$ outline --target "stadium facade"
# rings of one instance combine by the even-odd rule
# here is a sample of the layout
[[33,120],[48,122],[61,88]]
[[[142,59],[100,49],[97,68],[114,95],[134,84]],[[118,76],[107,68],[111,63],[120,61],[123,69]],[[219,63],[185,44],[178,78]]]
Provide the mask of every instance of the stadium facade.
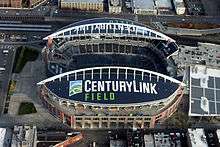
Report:
[[174,113],[177,108],[183,94],[183,84],[181,80],[177,80],[177,69],[172,56],[178,54],[178,47],[174,40],[163,34],[141,24],[128,20],[124,20],[113,18],[98,18],[77,22],[65,27],[43,39],[48,40],[48,45],[43,49],[43,53],[47,68],[47,74],[48,78],[38,83],[40,96],[44,105],[49,111],[54,116],[75,129],[96,128],[143,128],[154,127],[156,123],[164,120]]

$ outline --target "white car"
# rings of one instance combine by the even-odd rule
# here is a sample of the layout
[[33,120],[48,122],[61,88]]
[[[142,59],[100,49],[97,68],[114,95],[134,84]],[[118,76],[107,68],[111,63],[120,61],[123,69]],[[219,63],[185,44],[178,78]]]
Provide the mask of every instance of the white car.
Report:
[[3,50],[3,54],[8,54],[9,52],[9,50]]
[[5,71],[5,68],[1,67],[0,66],[0,71]]

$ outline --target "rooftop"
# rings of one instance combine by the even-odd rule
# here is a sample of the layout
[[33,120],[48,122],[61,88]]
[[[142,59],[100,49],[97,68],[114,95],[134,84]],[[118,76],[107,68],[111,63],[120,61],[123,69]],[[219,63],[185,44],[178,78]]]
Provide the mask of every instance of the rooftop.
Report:
[[152,135],[150,134],[148,135],[144,135],[144,142],[146,147],[153,147],[154,145],[154,140]]
[[178,56],[174,57],[174,59],[178,65],[182,65],[182,66],[194,64],[198,64],[205,63],[205,65],[210,66],[216,67],[220,67],[220,49],[219,51],[220,45],[215,44],[205,43],[198,42],[198,45],[194,45],[190,46],[180,45],[180,51]]
[[62,28],[57,31],[72,27],[77,26],[83,25],[86,24],[101,23],[112,23],[110,22],[119,23],[132,24],[140,26],[145,26],[141,24],[133,21],[132,20],[124,19],[114,18],[110,18],[104,17],[106,18],[95,18],[84,20],[74,23],[73,23]]
[[60,2],[66,2],[79,3],[103,3],[103,0],[63,0]]
[[220,129],[217,129],[216,132],[218,139],[219,144],[220,142]]
[[0,146],[3,147],[4,145],[6,132],[6,128],[0,128]]
[[11,134],[12,136],[11,132],[12,134],[11,130],[12,129],[6,128],[0,128],[0,147],[10,147],[11,139]]
[[217,130],[215,129],[204,129],[204,130],[206,137],[207,143],[209,147],[212,146],[212,147],[216,146],[216,147],[220,145],[219,142],[219,140],[217,134]]
[[171,0],[157,0],[157,4],[156,4],[158,8],[165,8],[172,9],[172,7]]
[[[174,94],[182,82],[175,79],[165,75],[159,73],[141,69],[124,67],[115,67],[111,66],[109,67],[98,67],[82,69],[72,71],[57,75],[47,79],[37,84],[45,84],[49,88],[51,92],[57,95],[58,97],[80,102],[86,104],[91,103],[96,104],[113,105],[113,104],[118,106],[127,104],[134,105],[134,104],[139,105],[145,105],[153,102],[158,103],[162,101],[166,101],[170,96]],[[83,95],[85,94],[85,89],[82,88],[81,92],[73,95],[69,93],[70,89],[74,87],[74,82],[81,82],[77,85],[85,85],[89,86],[91,83],[85,82],[90,80],[93,79],[92,81],[100,81],[96,83],[103,84],[103,91],[107,92],[106,85],[107,87],[106,81],[113,80],[109,84],[114,86],[120,84],[120,82],[126,81],[131,83],[131,87],[130,91],[137,86],[141,86],[139,88],[141,92],[136,91],[136,92],[128,92],[128,88],[127,90],[118,89],[114,89],[115,98],[110,100],[105,99],[101,99],[91,98],[88,94],[86,99]],[[151,91],[141,90],[145,85],[145,83],[154,83],[155,86],[150,85]],[[132,81],[138,83],[132,84]],[[73,87],[71,84],[69,83],[73,83]],[[100,85],[99,84],[98,89],[99,89]],[[143,87],[140,85],[143,84]]]
[[113,7],[117,6],[121,6],[122,5],[122,1],[120,0],[109,0],[110,7],[111,6],[115,6]]
[[190,102],[189,115],[194,116],[219,116],[220,114],[220,69],[216,69],[201,65],[190,66]]
[[133,0],[134,8],[137,9],[154,9],[155,5],[153,0]]
[[204,129],[200,128],[196,128],[198,129],[188,129],[189,136],[190,138],[191,146],[194,147],[208,147],[207,140],[206,142],[206,137],[204,133]]
[[34,142],[35,144],[37,132],[36,126],[30,127],[32,126],[14,126],[13,136],[12,138],[12,142],[11,146],[13,147],[17,147],[20,144],[29,146],[33,146]]
[[126,145],[125,141],[121,140],[110,140],[110,147],[125,147]]
[[175,132],[170,133],[160,132],[161,133],[156,133],[154,134],[154,138],[155,146],[157,147],[161,146],[165,147],[176,146],[181,146],[181,141],[182,143],[183,139],[184,134],[183,133]]

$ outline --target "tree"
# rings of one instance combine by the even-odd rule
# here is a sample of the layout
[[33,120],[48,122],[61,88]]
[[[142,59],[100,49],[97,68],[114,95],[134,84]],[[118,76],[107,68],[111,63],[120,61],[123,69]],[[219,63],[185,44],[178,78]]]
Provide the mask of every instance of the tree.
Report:
[[22,0],[22,4],[21,4],[23,8],[29,8],[30,4],[30,0]]
[[187,128],[188,126],[188,115],[183,112],[179,111],[176,111],[171,117],[165,120],[164,124],[170,127],[181,128]]

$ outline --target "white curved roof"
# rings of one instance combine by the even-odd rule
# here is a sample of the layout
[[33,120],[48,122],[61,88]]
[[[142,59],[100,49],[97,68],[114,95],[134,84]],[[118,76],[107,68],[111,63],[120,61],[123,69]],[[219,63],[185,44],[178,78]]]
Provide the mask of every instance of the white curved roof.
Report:
[[[50,92],[50,93],[60,100],[69,101],[74,103],[78,103],[90,105],[119,106],[119,107],[124,106],[135,105],[139,106],[140,105],[154,104],[167,101],[170,97],[172,99],[178,90],[178,86],[185,86],[185,84],[173,78],[159,73],[141,69],[136,68],[124,67],[110,66],[112,67],[97,67],[81,69],[76,70],[60,74],[49,78],[38,83],[38,85],[43,85],[47,83],[49,84],[44,86],[46,86]],[[136,79],[144,81],[145,80],[153,81],[159,85],[157,89],[161,91],[156,94],[142,95],[137,96],[137,93],[132,93],[128,92],[125,99],[119,99],[114,103],[107,102],[103,101],[98,102],[86,101],[83,100],[82,97],[78,96],[70,98],[69,91],[66,91],[69,84],[66,85],[66,82],[74,80],[88,80],[88,76],[92,80],[97,78],[101,81],[109,80],[111,78],[119,81],[122,80],[131,80],[131,77],[135,81]],[[55,88],[49,87],[54,84]],[[166,83],[166,85],[158,83]],[[53,82],[50,85],[49,82]],[[114,75],[112,78],[112,73]],[[64,79],[64,83],[62,82]],[[87,75],[90,74],[90,76]],[[80,75],[80,79],[79,76],[77,76]]]
[[90,36],[99,37],[100,35],[111,36],[124,37],[122,36],[140,37],[150,39],[164,40],[172,42],[176,42],[173,39],[165,35],[164,34],[139,24],[131,21],[128,23],[122,20],[115,19],[109,20],[111,19],[91,19],[93,20],[85,21],[81,22],[70,25],[48,36],[44,38],[44,40],[48,40],[50,38],[67,38],[77,36]]
[[57,75],[54,76],[44,80],[36,84],[40,85],[44,84],[48,82],[53,81],[56,79],[63,78],[61,77],[68,76],[73,74],[77,74],[79,72],[91,71],[96,70],[100,70],[100,75],[104,69],[108,69],[110,71],[112,69],[117,69],[115,70],[119,71],[119,69],[130,70],[134,71],[135,74],[137,70],[138,71],[142,73],[143,76],[145,72],[146,73],[149,73],[150,75],[154,75],[158,77],[162,77],[163,79],[168,80],[175,83],[182,84],[180,85],[185,86],[185,84],[178,80],[163,74],[148,70],[136,68],[126,67],[112,66],[109,66],[105,67],[96,67],[80,69],[67,72]]

